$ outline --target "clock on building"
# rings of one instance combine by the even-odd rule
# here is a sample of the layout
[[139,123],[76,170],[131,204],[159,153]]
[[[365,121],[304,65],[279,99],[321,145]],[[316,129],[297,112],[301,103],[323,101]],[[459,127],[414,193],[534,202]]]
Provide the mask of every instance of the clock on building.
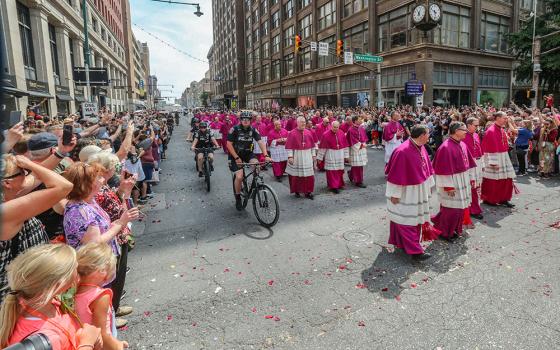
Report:
[[429,9],[429,13],[430,19],[434,21],[435,22],[439,22],[441,18],[441,9],[439,5],[434,3],[431,3]]
[[414,23],[418,23],[424,20],[425,15],[426,13],[426,9],[424,5],[420,4],[415,7],[413,11],[413,21]]

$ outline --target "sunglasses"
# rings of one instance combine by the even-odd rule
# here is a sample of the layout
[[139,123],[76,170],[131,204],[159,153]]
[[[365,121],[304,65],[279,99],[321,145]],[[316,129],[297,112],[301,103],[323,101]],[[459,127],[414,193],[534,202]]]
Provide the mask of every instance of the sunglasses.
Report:
[[18,172],[14,174],[9,176],[3,177],[3,180],[7,180],[16,178],[22,175],[25,176],[29,175],[31,172],[30,170],[23,168],[18,168],[19,170]]

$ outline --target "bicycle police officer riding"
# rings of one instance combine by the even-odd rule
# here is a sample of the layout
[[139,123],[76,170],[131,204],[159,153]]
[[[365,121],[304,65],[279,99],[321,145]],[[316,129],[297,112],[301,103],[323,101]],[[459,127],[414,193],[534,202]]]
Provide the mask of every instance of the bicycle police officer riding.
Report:
[[[198,174],[199,178],[204,176],[202,171],[203,167],[202,165],[204,158],[204,149],[213,149],[213,147],[219,148],[218,143],[212,135],[208,128],[208,124],[205,122],[200,122],[198,130],[194,132],[193,141],[191,148],[191,150],[195,152],[196,156]],[[208,155],[210,166],[210,171],[213,171],[213,151],[209,151]]]
[[262,140],[260,135],[256,129],[251,126],[251,116],[248,114],[242,114],[240,117],[240,124],[233,127],[230,131],[227,138],[227,144],[229,164],[230,170],[235,173],[234,187],[234,191],[236,202],[236,210],[243,210],[241,195],[240,196],[243,177],[243,163],[249,163],[258,164],[257,156],[253,152],[254,145],[253,140],[257,142],[267,162],[271,161],[267,151],[266,145]]

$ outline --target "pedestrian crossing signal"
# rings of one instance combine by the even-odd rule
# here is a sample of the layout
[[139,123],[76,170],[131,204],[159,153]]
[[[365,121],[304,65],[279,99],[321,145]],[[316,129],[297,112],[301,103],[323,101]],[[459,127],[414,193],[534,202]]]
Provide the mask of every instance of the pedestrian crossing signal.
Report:
[[337,40],[336,49],[336,54],[338,57],[342,57],[343,53],[343,41],[341,40]]
[[299,51],[301,46],[301,37],[298,35],[296,35],[295,38],[295,44],[294,51],[296,55]]

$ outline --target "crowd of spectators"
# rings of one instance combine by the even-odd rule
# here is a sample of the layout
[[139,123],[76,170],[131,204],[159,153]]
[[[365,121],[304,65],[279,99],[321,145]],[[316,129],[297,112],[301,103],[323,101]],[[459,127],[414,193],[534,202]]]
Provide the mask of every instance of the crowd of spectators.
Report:
[[134,247],[134,235],[132,223],[140,217],[142,208],[153,194],[152,189],[159,181],[160,169],[178,114],[153,111],[114,114],[104,108],[98,115],[83,118],[74,114],[62,119],[29,114],[25,120],[12,126],[4,134],[1,164],[2,180],[2,226],[0,232],[0,348],[19,342],[31,334],[40,333],[48,337],[53,349],[122,349],[129,345],[117,339],[117,329],[126,325],[127,321],[121,317],[133,312],[132,307],[121,305],[128,268],[127,256]]

